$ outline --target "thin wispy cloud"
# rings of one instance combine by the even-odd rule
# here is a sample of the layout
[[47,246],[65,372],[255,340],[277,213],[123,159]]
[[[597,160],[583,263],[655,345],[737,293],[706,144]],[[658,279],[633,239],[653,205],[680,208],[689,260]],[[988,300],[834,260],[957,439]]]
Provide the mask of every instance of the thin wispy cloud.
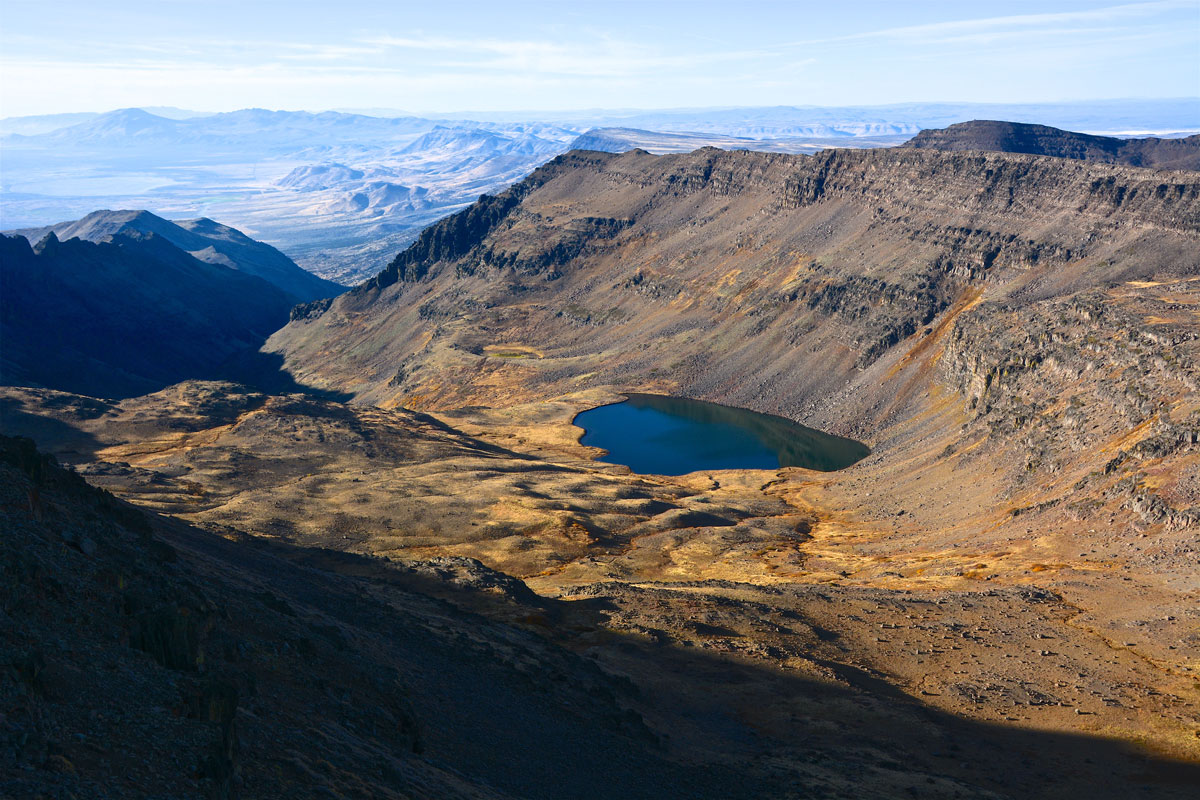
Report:
[[344,44],[316,44],[278,41],[194,40],[149,47],[122,48],[102,43],[72,57],[0,58],[0,64],[63,68],[72,63],[88,69],[139,68],[158,70],[170,69],[269,68],[276,65],[298,70],[311,69],[410,75],[418,79],[432,72],[574,76],[582,78],[631,77],[664,70],[676,71],[762,59],[766,51],[750,50],[679,53],[613,37],[557,42],[530,39],[462,38],[375,35]]
[[761,58],[765,50],[712,51],[684,53],[668,52],[660,48],[606,35],[589,40],[556,41],[516,39],[456,39],[440,37],[413,37],[377,36],[363,39],[364,44],[398,50],[412,50],[451,56],[431,59],[429,65],[465,69],[478,68],[571,75],[628,76],[654,69],[680,69]]
[[[57,27],[35,24],[46,14],[33,4],[13,4],[0,34],[0,115],[136,105],[181,105],[216,110],[248,105],[309,108],[390,105],[428,110],[716,105],[845,104],[937,99],[1011,101],[1139,95],[1151,88],[1157,96],[1200,96],[1200,0],[1081,4],[1087,0],[1046,0],[1046,11],[1014,15],[1005,0],[984,0],[968,5],[941,0],[909,4],[846,0],[840,5],[751,1],[746,13],[732,16],[718,0],[693,0],[686,15],[669,5],[645,4],[605,18],[546,3],[512,9],[489,3],[446,11],[433,6],[407,6],[402,14],[368,0],[344,0],[336,11],[321,4],[321,19],[304,17],[318,6],[301,4],[284,16],[252,3],[210,0],[212,13],[200,15],[188,4],[149,5],[147,0],[131,0],[101,14],[91,2],[63,0],[74,12],[57,14]],[[964,19],[963,7],[980,12]]]
[[1168,12],[1200,9],[1196,0],[1157,0],[1153,2],[1116,5],[1084,11],[1061,12],[998,16],[954,20],[918,25],[910,25],[825,38],[794,42],[789,45],[878,40],[902,40],[926,44],[980,41],[971,37],[1003,35],[1036,35],[1041,28],[1043,33],[1086,32],[1080,25],[1119,21],[1156,16]]

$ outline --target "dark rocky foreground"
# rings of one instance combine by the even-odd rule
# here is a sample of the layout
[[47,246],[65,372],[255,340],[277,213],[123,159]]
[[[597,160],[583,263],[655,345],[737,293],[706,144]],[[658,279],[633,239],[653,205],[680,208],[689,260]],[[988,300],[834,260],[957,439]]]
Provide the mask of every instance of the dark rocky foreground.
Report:
[[28,440],[0,440],[3,527],[0,704],[0,794],[12,797],[469,797],[654,796],[664,782],[691,796],[727,796],[736,784],[728,768],[692,773],[669,761],[637,714],[624,708],[635,688],[522,628],[491,623],[419,588],[428,582],[453,595],[454,585],[441,576],[465,569],[478,591],[502,605],[508,591],[537,611],[537,598],[475,562],[454,562],[441,569],[390,570],[369,559],[273,546],[227,531],[205,531],[141,512],[89,485],[36,451]]
[[[215,526],[203,529],[135,509],[39,454],[28,439],[0,439],[0,512],[4,533],[0,635],[0,792],[15,797],[741,798],[892,797],[1183,797],[1200,773],[1185,764],[1161,762],[1105,739],[1009,729],[967,721],[906,698],[870,667],[859,666],[856,641],[837,634],[846,613],[900,621],[922,607],[925,623],[959,635],[955,619],[987,609],[991,628],[1032,613],[1051,618],[1066,610],[1054,593],[1030,589],[931,595],[797,586],[772,589],[717,580],[643,587],[617,582],[578,588],[564,601],[538,597],[521,582],[464,557],[404,563],[271,542]],[[959,684],[977,702],[1000,691],[1009,706],[1057,704],[1055,697],[1017,685]],[[890,638],[904,625],[884,622]]]

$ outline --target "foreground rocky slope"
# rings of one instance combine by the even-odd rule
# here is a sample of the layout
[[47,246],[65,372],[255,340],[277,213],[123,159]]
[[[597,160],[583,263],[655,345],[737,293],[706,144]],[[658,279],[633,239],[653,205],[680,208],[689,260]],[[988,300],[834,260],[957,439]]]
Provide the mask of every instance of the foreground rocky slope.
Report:
[[949,126],[944,129],[923,130],[917,136],[905,143],[905,147],[933,149],[947,151],[994,151],[1048,156],[1160,169],[1200,170],[1200,135],[1166,139],[1154,137],[1136,138],[1121,138],[1083,134],[1041,125],[988,120],[976,120]]
[[[0,719],[0,789],[6,796],[349,797],[431,798],[728,796],[745,779],[719,763],[684,769],[625,704],[637,695],[633,686],[519,625],[487,621],[472,610],[496,607],[499,615],[554,614],[518,583],[463,559],[394,569],[381,562],[264,545],[229,530],[201,530],[142,513],[91,487],[35,450],[30,441],[0,437],[0,486],[6,542],[0,567],[6,589],[0,607],[0,691],[6,715]],[[750,777],[763,791],[780,782]]]
[[[14,794],[236,796],[467,797],[896,797],[1185,797],[1197,771],[1100,737],[1048,733],[1066,720],[1089,720],[1119,731],[1130,725],[1133,702],[1167,728],[1189,713],[1187,702],[1135,656],[1111,652],[1069,624],[1075,612],[1051,591],[1024,588],[905,592],[790,581],[773,587],[736,582],[647,580],[662,552],[628,560],[645,578],[578,585],[552,601],[466,557],[401,562],[345,555],[209,522],[198,527],[134,510],[37,454],[28,441],[0,439],[4,526],[10,538],[0,568],[11,591],[0,608],[0,638],[7,658],[0,685],[6,711],[0,732],[3,791]],[[512,455],[456,431],[399,415],[343,426],[356,416],[334,404],[296,419],[298,408],[238,410],[237,387],[190,385],[176,403],[135,402],[143,434],[158,415],[160,430],[202,427],[206,415],[291,418],[310,430],[263,465],[267,474],[314,453],[312,436],[342,432],[331,456],[389,460],[409,428],[436,446],[483,448],[501,472],[523,467],[526,482],[567,496],[537,473],[564,469],[549,459]],[[671,491],[713,505],[720,497],[635,476],[592,474],[576,466],[574,476],[650,495]],[[212,479],[194,470],[190,494],[203,504]],[[462,492],[462,467],[451,490],[482,512],[487,501]],[[276,492],[274,506],[285,517],[293,501]],[[119,480],[119,472],[92,471],[88,480]],[[327,527],[329,545],[354,529]],[[253,446],[224,443],[250,457]]]

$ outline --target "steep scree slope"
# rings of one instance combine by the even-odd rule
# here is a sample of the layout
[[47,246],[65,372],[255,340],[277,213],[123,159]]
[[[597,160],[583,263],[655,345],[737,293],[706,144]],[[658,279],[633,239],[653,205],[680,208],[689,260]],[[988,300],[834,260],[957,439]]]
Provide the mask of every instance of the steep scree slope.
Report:
[[430,227],[378,277],[338,299],[301,307],[267,345],[301,381],[354,393],[361,402],[431,408],[502,404],[604,385],[683,394],[789,416],[872,442],[906,396],[887,375],[904,352],[986,289],[990,295],[1034,280],[1024,291],[1031,301],[1119,281],[1191,275],[1200,270],[1200,179],[1189,173],[1164,173],[1022,155],[938,152],[915,149],[832,151],[809,157],[706,149],[683,155],[569,153],[502,193]]

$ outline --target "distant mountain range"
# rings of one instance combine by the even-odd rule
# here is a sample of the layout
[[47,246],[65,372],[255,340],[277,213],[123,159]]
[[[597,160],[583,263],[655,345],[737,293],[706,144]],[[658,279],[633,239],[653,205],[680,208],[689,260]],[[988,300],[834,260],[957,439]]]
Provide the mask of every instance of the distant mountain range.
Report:
[[980,118],[998,118],[1054,125],[1076,131],[1173,132],[1200,130],[1200,103],[1187,99],[1050,105],[910,104],[834,108],[796,107],[444,114],[434,118],[376,109],[369,113],[245,110],[211,114],[173,109],[123,109],[102,114],[70,114],[0,120],[5,167],[0,177],[0,229],[41,228],[88,214],[96,208],[146,208],[164,217],[213,217],[278,248],[306,270],[347,286],[377,274],[396,250],[411,242],[423,227],[470,204],[481,195],[499,192],[558,154],[575,147],[616,152],[639,148],[656,153],[683,152],[704,147],[811,153],[830,147],[864,148],[896,145],[922,130]]
[[[0,119],[0,136],[11,134],[30,135],[49,133],[67,127],[87,122],[104,115],[100,112],[75,112],[68,113],[14,117]],[[171,119],[184,119],[212,115],[208,112],[200,112],[170,107],[146,107],[139,110],[161,117]]]
[[527,111],[502,113],[470,112],[442,115],[445,119],[502,122],[535,119],[574,128],[620,127],[667,132],[694,132],[753,138],[899,135],[975,119],[1002,119],[1041,124],[1094,133],[1125,134],[1200,132],[1200,98],[1189,97],[1158,99],[1120,99],[1057,103],[1014,103],[1000,104],[933,102],[915,102],[868,106],[821,107],[817,106],[795,106],[627,110],[598,109],[554,113]]
[[1200,101],[1196,98],[1169,98],[1161,99],[1122,99],[1059,103],[971,103],[923,102],[862,106],[783,106],[644,110],[597,109],[565,112],[538,110],[507,112],[469,112],[420,115],[396,109],[343,109],[321,112],[245,109],[233,112],[211,113],[167,107],[124,109],[106,113],[88,112],[0,118],[0,134],[36,135],[79,125],[112,117],[137,117],[136,111],[186,124],[169,130],[202,133],[227,132],[246,125],[288,127],[322,131],[343,130],[389,132],[463,127],[509,129],[518,124],[582,131],[593,128],[617,127],[669,132],[698,132],[750,138],[817,138],[914,134],[924,128],[943,127],[971,119],[997,119],[1044,124],[1092,133],[1135,134],[1200,131]]
[[571,149],[589,150],[618,153],[638,149],[657,154],[690,152],[703,147],[715,147],[727,150],[748,150],[791,153],[813,153],[831,147],[867,148],[893,146],[907,141],[910,134],[850,137],[756,139],[695,132],[667,133],[629,128],[593,128],[572,141]]
[[3,135],[5,162],[0,229],[42,228],[89,213],[97,207],[145,207],[168,217],[213,216],[284,250],[307,270],[349,285],[371,276],[424,226],[488,193],[509,185],[566,148],[580,131],[534,121],[511,124],[375,117],[334,112],[281,112],[258,109],[172,119],[140,109],[124,109],[104,114],[59,120],[72,123],[47,131],[50,120],[38,119],[33,127],[0,123],[0,131],[19,129],[37,132]]
[[1200,135],[1167,139],[1152,137],[1126,139],[1083,134],[1046,126],[1002,121],[978,120],[952,125],[944,129],[923,131],[904,145],[905,147],[955,151],[973,150],[1033,154],[1114,164],[1163,169],[1200,169]]
[[[401,137],[428,130],[433,123],[425,120],[404,118],[382,118],[326,112],[318,114],[254,109],[185,118],[164,117],[139,108],[128,108],[105,113],[34,137],[45,143],[139,147],[151,144],[172,146],[206,144],[225,146],[236,144],[249,146],[253,152],[268,152],[286,147],[308,146],[317,143],[390,143]],[[10,144],[20,143],[16,134],[9,134]]]
[[397,171],[383,167],[358,169],[335,163],[298,167],[276,183],[277,187],[300,193],[320,195],[307,210],[311,213],[372,215],[378,217],[389,215],[399,216],[426,210],[434,206],[429,189],[422,186],[415,187],[392,182],[397,176]]
[[413,154],[444,151],[450,149],[462,152],[472,151],[495,155],[551,156],[561,151],[562,142],[540,138],[534,134],[512,137],[504,136],[488,130],[477,128],[467,129],[439,126],[404,147],[400,152]]
[[34,385],[105,397],[122,397],[146,393],[189,377],[217,377],[229,359],[257,348],[269,334],[285,322],[298,297],[329,297],[340,288],[305,272],[276,250],[205,218],[176,225],[143,211],[98,212],[78,221],[35,232],[35,245],[24,236],[0,235],[0,384]]

